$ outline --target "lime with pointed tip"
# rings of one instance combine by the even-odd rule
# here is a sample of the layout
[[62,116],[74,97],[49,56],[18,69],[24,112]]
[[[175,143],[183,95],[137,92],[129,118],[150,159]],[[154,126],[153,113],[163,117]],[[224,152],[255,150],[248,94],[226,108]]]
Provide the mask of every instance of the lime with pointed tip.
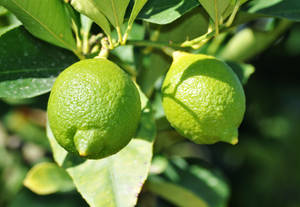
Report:
[[238,128],[242,121],[245,110],[245,95],[241,84],[237,77],[229,66],[222,61],[210,56],[199,54],[191,54],[177,51],[173,53],[173,62],[167,74],[162,86],[163,102],[163,107],[167,118],[170,123],[179,133],[195,142],[199,144],[211,144],[222,141],[234,144],[238,143]]
[[50,127],[58,143],[68,151],[78,154],[83,157],[94,159],[103,158],[114,154],[126,146],[134,135],[138,126],[141,112],[141,105],[139,93],[134,83],[127,74],[114,63],[104,58],[83,60],[70,66],[59,75],[54,84],[49,98],[47,111]]

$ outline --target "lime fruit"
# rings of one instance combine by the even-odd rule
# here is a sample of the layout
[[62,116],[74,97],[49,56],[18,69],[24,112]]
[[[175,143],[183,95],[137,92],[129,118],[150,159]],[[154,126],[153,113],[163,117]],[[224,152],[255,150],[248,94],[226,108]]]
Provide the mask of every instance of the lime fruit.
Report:
[[177,51],[173,53],[173,62],[167,74],[162,86],[163,102],[163,107],[167,118],[170,123],[179,133],[195,142],[199,144],[211,144],[222,141],[234,144],[238,143],[238,128],[242,121],[245,110],[245,95],[241,84],[237,77],[229,66],[225,63],[213,57],[200,54],[191,54]]
[[123,71],[114,63],[104,58],[99,58],[80,61],[72,65],[61,73],[56,80],[52,89],[49,100],[47,110],[50,127],[58,143],[68,151],[79,154],[80,156],[92,159],[97,159],[109,156],[117,152],[127,145],[135,133],[139,122],[141,111],[141,105],[139,93],[137,87],[127,74]]

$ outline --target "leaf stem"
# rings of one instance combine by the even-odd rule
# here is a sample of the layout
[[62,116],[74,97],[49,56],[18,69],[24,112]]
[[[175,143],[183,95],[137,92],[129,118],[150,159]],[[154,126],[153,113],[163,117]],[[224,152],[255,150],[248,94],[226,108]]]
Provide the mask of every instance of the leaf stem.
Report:
[[80,33],[78,28],[76,24],[72,18],[71,22],[72,20],[72,28],[74,32],[76,40],[77,49],[81,49],[82,45],[82,42],[80,37]]
[[241,4],[239,3],[241,3],[240,0],[237,0],[237,1],[231,14],[229,18],[225,24],[226,28],[227,27],[231,26],[233,22],[238,11]]
[[219,18],[218,9],[217,0],[214,0],[214,4],[215,14],[215,23],[214,21],[215,25],[215,35],[216,37],[219,33]]
[[132,28],[132,25],[128,25],[122,40],[120,43],[122,44],[120,45],[125,45],[127,41],[129,34]]
[[206,42],[216,35],[216,31],[214,30],[210,31],[209,31],[203,35],[200,36],[192,40],[183,42],[181,45],[181,47],[192,47],[193,49],[197,49],[204,45]]
[[73,53],[77,56],[79,60],[83,60],[86,59],[84,55],[82,55],[80,51],[76,50],[72,50]]
[[87,54],[88,53],[90,49],[89,40],[89,32],[87,32],[83,31],[83,35],[82,33],[83,39],[82,50],[84,54]]
[[121,43],[123,42],[121,30],[119,25],[118,27],[117,25],[116,29],[118,36],[118,42]]

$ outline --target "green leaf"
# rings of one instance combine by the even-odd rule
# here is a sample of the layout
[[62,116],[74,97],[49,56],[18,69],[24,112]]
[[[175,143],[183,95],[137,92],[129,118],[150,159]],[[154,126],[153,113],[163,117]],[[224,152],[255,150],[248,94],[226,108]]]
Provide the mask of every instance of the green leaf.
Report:
[[25,207],[23,206],[30,207],[88,207],[88,206],[84,201],[78,194],[72,193],[64,193],[45,196],[35,195],[37,194],[32,193],[28,190],[22,189],[17,195],[13,197],[9,203],[10,204],[5,206],[10,207]]
[[93,0],[98,9],[106,16],[114,27],[120,27],[122,26],[126,10],[130,1],[131,0]]
[[53,163],[43,162],[45,163],[40,163],[31,168],[26,177],[24,181],[24,185],[32,191],[38,194],[43,195],[52,194],[52,193],[69,191],[73,189],[74,187],[73,182],[72,180],[64,169],[58,166],[54,163]]
[[132,10],[130,16],[128,23],[128,25],[132,25],[137,16],[148,0],[135,0],[135,2]]
[[218,22],[219,24],[220,19],[222,16],[222,15],[228,7],[230,4],[232,0],[199,0],[200,4],[202,5],[209,15],[213,20],[214,22]]
[[238,77],[242,83],[243,84],[245,85],[250,77],[255,71],[255,69],[253,65],[249,64],[235,62],[231,61],[227,61],[226,63],[231,67]]
[[300,5],[298,0],[253,0],[248,3],[248,8],[247,10],[251,13],[255,13],[268,15],[276,17],[285,18],[296,21],[300,21]]
[[7,14],[7,11],[4,7],[0,6],[0,16]]
[[220,172],[216,170],[205,167],[196,159],[192,159],[188,162],[181,158],[172,158],[169,164],[162,176],[151,176],[146,184],[147,189],[169,201],[179,206],[186,207],[192,207],[196,206],[203,207],[223,207],[227,206],[227,202],[229,197],[230,191],[228,186]]
[[67,10],[67,14],[69,15],[69,19],[71,22],[72,28],[74,32],[74,33],[79,31],[78,30],[81,28],[81,24],[80,13],[73,8],[70,4],[66,4],[64,5],[66,10]]
[[110,37],[111,36],[111,32],[110,25],[108,21],[101,11],[96,5],[94,0],[71,0],[71,3],[72,5],[76,10],[92,19],[96,24],[102,28],[106,35]]
[[0,37],[0,97],[19,98],[30,98],[50,91],[51,88],[56,76],[65,68],[76,61],[77,59],[72,53],[39,40],[30,35],[23,27],[18,27],[6,33]]
[[54,157],[57,163],[66,169],[73,180],[77,189],[88,203],[94,207],[102,206],[109,207],[133,207],[137,201],[137,197],[148,174],[152,157],[152,152],[153,142],[156,132],[153,116],[148,101],[145,96],[141,94],[142,108],[142,114],[140,126],[135,139],[134,137],[129,144],[119,152],[107,158],[96,160],[85,160],[67,152],[57,143],[49,127],[48,128],[48,136],[53,149]]
[[240,8],[241,5],[248,1],[249,0],[230,0],[229,6],[227,8],[223,13],[222,16],[223,20],[225,19],[232,14],[233,11],[235,6],[237,5],[235,4],[238,4],[238,8]]
[[152,177],[148,183],[147,184],[147,189],[151,191],[165,199],[175,204],[180,207],[209,207],[206,202],[190,191],[178,185],[174,184],[170,182],[167,182],[162,179],[159,179],[159,177]]
[[209,23],[209,18],[206,13],[203,9],[199,7],[194,9],[190,12],[181,18],[171,24],[165,26],[161,28],[160,32],[159,41],[171,41],[179,44],[186,40],[191,39],[193,39],[206,33],[208,29]]
[[159,24],[167,24],[172,22],[199,5],[199,2],[196,0],[187,0],[189,1],[183,0],[152,0],[147,2],[147,3],[141,11],[138,16],[138,19],[142,19],[148,22]]
[[72,34],[70,21],[65,9],[64,10],[63,1],[59,0],[45,0],[41,1],[37,0],[0,0],[0,5],[3,5],[5,7],[17,16],[19,20],[23,23],[27,30],[37,37],[48,42],[67,49],[72,50],[76,50],[76,45],[75,40]]
[[5,33],[13,29],[14,28],[18,27],[19,26],[23,24],[10,12],[9,11],[6,15],[6,16],[9,20],[6,26],[0,27],[0,36]]
[[[51,150],[49,142],[48,142],[44,127],[42,127],[39,125],[31,121],[30,118],[35,113],[33,110],[27,109],[21,109],[17,110],[12,110],[5,114],[3,118],[3,123],[6,128],[11,132],[19,136],[21,140],[26,142],[30,142],[42,147],[44,149],[48,151],[50,151]],[[20,103],[20,100],[25,100],[23,99],[14,99],[19,101],[18,105],[19,104],[26,104],[26,102]]]
[[243,62],[249,60],[257,55],[263,51],[271,45],[290,27],[292,23],[288,20],[281,20],[274,28],[273,30],[267,31],[258,31],[254,29],[249,28],[245,28],[239,31],[232,37],[222,49],[218,55],[222,59],[229,60],[239,62]]

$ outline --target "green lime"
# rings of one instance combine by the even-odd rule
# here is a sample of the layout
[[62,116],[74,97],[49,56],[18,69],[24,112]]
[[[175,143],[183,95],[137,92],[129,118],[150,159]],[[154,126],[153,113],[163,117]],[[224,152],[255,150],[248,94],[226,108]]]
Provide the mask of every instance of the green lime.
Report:
[[80,61],[72,65],[61,73],[55,82],[51,92],[48,104],[48,118],[51,129],[58,143],[68,151],[79,154],[80,156],[95,159],[106,157],[117,152],[127,145],[135,133],[139,122],[141,111],[141,105],[139,93],[134,83],[127,74],[120,69],[117,65],[104,58],[99,58]]
[[241,84],[237,77],[229,66],[223,62],[213,57],[200,54],[192,54],[176,51],[173,55],[173,62],[167,74],[162,87],[163,99],[163,106],[167,118],[171,124],[179,133],[195,142],[199,144],[212,144],[221,141],[228,142],[235,145],[238,141],[238,128],[242,121],[245,110],[245,95]]

